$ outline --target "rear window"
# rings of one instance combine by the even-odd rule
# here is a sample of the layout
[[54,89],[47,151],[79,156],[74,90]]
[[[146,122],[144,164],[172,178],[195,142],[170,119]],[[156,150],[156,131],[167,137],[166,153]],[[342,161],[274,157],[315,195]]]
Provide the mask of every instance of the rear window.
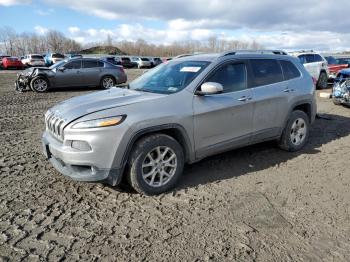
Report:
[[43,59],[43,56],[37,55],[33,55],[32,54],[31,59]]
[[149,61],[149,59],[147,58],[141,58],[142,61]]
[[65,58],[65,56],[61,54],[52,54],[52,58],[63,58],[61,59]]
[[286,80],[288,80],[300,77],[300,72],[293,63],[289,61],[282,60],[280,61],[283,71],[285,81]]
[[253,87],[261,86],[266,85],[272,84],[280,82],[284,80],[281,67],[277,61],[276,60],[268,59],[254,59],[250,61],[252,62],[251,63],[253,74]]
[[121,58],[122,61],[126,61],[127,62],[131,61],[130,58],[126,57]]
[[6,59],[10,61],[14,61],[12,62],[18,61],[18,58],[12,57],[7,57]]

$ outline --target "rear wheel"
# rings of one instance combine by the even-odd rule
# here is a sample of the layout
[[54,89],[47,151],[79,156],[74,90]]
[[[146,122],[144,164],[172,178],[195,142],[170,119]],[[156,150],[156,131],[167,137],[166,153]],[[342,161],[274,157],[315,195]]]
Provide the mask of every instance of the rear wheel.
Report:
[[321,89],[324,89],[328,87],[328,78],[326,72],[321,72],[317,83],[317,87]]
[[36,76],[38,77],[35,77],[31,80],[30,85],[31,89],[36,92],[40,93],[45,92],[47,91],[49,87],[49,83],[48,80],[40,76]]
[[111,76],[104,76],[101,80],[100,86],[104,89],[108,89],[114,86],[115,86],[116,83],[114,78]]
[[279,147],[284,150],[293,152],[302,149],[305,145],[307,141],[309,134],[309,127],[310,129],[309,119],[306,113],[299,110],[297,110],[292,112],[290,117],[280,139],[279,143]]
[[137,192],[147,195],[153,195],[162,193],[169,190],[175,186],[183,171],[184,161],[184,154],[181,146],[176,140],[169,136],[162,134],[154,134],[140,140],[135,146],[131,154],[129,161],[129,165],[130,167],[127,176],[129,183]]

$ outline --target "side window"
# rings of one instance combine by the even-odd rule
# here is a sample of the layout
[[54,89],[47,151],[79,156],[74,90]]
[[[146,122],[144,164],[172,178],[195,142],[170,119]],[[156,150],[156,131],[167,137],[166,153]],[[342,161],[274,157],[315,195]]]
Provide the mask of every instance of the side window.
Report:
[[306,64],[307,63],[306,58],[306,56],[305,55],[301,55],[297,57],[299,58],[299,59],[302,64]]
[[300,72],[293,63],[289,61],[282,60],[280,61],[283,71],[284,75],[284,79],[286,80],[290,80],[291,79],[300,77]]
[[[97,62],[97,67],[102,68],[100,67],[104,67],[104,63],[100,61]],[[113,59],[109,62],[114,63],[114,59],[112,58]]]
[[97,66],[97,60],[83,60],[83,68],[96,68]]
[[322,57],[320,55],[316,54],[315,55],[315,62],[323,62],[324,61]]
[[222,84],[223,88],[223,93],[227,93],[232,92],[243,90],[247,88],[246,68],[245,64],[226,64],[215,71],[206,81],[207,82],[216,82]]
[[313,54],[308,54],[307,53],[306,58],[307,63],[312,63],[316,62],[315,57],[315,55]]
[[276,60],[268,59],[254,59],[250,61],[252,62],[251,63],[253,75],[253,86],[255,87],[260,86],[267,85],[283,81],[284,80],[281,67],[277,61]]
[[76,60],[72,61],[68,63],[64,66],[64,68],[69,69],[81,69],[81,60]]

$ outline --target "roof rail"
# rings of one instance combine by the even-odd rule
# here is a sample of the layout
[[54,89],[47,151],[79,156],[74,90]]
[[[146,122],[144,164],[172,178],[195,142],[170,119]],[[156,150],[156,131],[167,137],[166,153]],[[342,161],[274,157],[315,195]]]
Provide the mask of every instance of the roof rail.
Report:
[[290,53],[303,53],[312,52],[312,53],[316,51],[313,50],[299,50],[295,51],[291,51]]
[[285,51],[281,50],[234,50],[232,51],[228,51],[221,54],[221,57],[226,56],[242,54],[267,54],[284,55],[288,55]]

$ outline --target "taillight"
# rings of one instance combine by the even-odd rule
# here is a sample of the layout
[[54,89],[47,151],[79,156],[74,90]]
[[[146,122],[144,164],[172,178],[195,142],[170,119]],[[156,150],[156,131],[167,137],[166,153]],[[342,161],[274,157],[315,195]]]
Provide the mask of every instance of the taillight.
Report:
[[117,68],[123,73],[125,73],[124,68],[123,66],[118,66]]
[[314,77],[312,77],[313,83],[315,87],[317,84],[317,79]]

